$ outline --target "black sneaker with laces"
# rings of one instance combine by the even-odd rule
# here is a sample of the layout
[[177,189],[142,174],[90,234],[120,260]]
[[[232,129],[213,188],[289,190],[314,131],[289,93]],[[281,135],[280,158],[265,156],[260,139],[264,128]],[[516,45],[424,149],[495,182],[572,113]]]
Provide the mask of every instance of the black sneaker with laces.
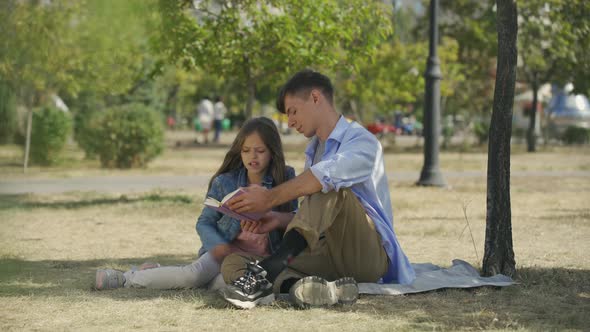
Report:
[[259,266],[257,261],[247,263],[246,273],[233,282],[232,284],[220,290],[220,294],[224,299],[238,308],[247,309],[253,308],[257,305],[268,305],[275,301],[272,283],[266,279],[267,272],[263,268]]

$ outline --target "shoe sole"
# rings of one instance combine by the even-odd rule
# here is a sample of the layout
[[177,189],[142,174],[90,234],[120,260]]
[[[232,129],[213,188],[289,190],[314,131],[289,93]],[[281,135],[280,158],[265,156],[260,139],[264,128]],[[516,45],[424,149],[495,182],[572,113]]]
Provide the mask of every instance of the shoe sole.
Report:
[[108,280],[107,282],[108,277],[106,276],[107,272],[103,270],[99,270],[96,272],[95,283],[95,289],[98,290],[103,290],[108,289]]
[[251,309],[257,306],[258,305],[268,305],[272,304],[275,300],[275,298],[274,293],[272,293],[268,295],[255,300],[256,301],[243,301],[222,296],[226,301],[235,306],[241,309]]
[[349,305],[353,304],[357,301],[359,292],[357,283],[354,278],[346,277],[330,282],[320,277],[314,276],[310,276],[301,279],[294,284],[290,291],[290,296],[297,306],[303,308],[327,306],[337,304]]
[[115,281],[115,285],[111,285],[109,273],[107,270],[99,269],[101,270],[97,270],[95,277],[95,289],[98,290],[102,290],[113,289],[122,287],[124,281],[120,279],[123,277],[115,274],[114,278],[118,279]]

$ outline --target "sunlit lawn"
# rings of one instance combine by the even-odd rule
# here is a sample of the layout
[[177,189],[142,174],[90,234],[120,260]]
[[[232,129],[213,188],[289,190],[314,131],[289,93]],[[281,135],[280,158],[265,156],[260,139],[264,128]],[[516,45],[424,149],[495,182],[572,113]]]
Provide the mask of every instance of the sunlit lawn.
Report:
[[[91,289],[95,270],[102,267],[124,268],[146,261],[157,261],[163,264],[184,264],[193,259],[200,245],[194,226],[205,190],[157,191],[122,196],[98,193],[67,193],[56,195],[0,195],[0,330],[219,330],[223,331],[266,330],[286,331],[297,330],[345,331],[440,330],[587,330],[590,324],[590,177],[513,177],[511,190],[513,233],[519,285],[501,289],[449,290],[406,296],[362,296],[355,306],[297,311],[286,302],[247,311],[231,309],[213,293],[201,290],[161,291],[135,289],[98,292]],[[485,234],[485,177],[449,178],[450,189],[415,187],[411,181],[392,181],[391,188],[396,230],[401,243],[412,262],[430,262],[448,267],[454,258],[461,258],[480,268]],[[168,151],[146,169],[116,174],[210,174],[223,156],[224,148],[188,148]],[[532,155],[518,152],[512,156],[512,170],[589,171],[589,150],[564,148]],[[441,154],[441,167],[448,171],[470,170],[485,173],[487,156],[483,153],[453,153]],[[33,168],[28,176],[57,177],[108,174],[93,163],[72,157],[79,164],[61,165],[51,169]],[[393,153],[386,156],[388,171],[418,171],[423,160],[420,153]],[[16,176],[18,166],[10,166],[7,155],[17,149],[0,147],[0,167]],[[302,167],[302,159],[293,149],[287,157],[298,168]],[[464,206],[477,250],[473,246],[470,233],[465,228]],[[3,172],[2,179],[11,177]]]

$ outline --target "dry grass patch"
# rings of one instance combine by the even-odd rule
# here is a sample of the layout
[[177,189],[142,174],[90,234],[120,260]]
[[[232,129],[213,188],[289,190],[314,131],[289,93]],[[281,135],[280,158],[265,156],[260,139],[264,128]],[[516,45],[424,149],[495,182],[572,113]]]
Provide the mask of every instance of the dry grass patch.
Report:
[[[406,330],[548,330],[563,329],[582,330],[590,326],[590,263],[588,259],[590,231],[589,210],[587,200],[590,184],[587,178],[517,178],[512,181],[513,230],[520,285],[502,289],[450,290],[407,296],[362,296],[357,305],[350,307],[304,310],[293,309],[287,302],[277,302],[274,306],[245,311],[231,309],[213,293],[200,290],[162,291],[138,289],[98,292],[91,290],[95,269],[104,267],[124,268],[145,261],[157,261],[163,264],[183,264],[193,260],[200,245],[194,228],[204,191],[158,192],[121,196],[92,193],[71,193],[49,196],[36,195],[1,196],[0,203],[0,299],[3,309],[0,314],[0,327],[4,330],[129,330],[216,330],[273,329],[285,331],[313,330],[332,331],[373,330],[377,331]],[[485,183],[479,178],[454,178],[451,189],[419,188],[408,182],[393,182],[391,187],[398,237],[410,259],[415,262],[430,262],[448,267],[452,258],[462,258],[479,267],[485,238]],[[478,251],[479,261],[476,257],[470,237],[465,229],[464,204]]]
[[[142,169],[122,170],[113,170],[101,169],[99,161],[84,159],[84,153],[73,143],[67,145],[62,162],[52,167],[31,166],[25,176],[22,172],[23,151],[21,147],[16,145],[0,146],[0,179],[29,178],[61,178],[110,175],[205,175],[211,174],[218,168],[236,133],[223,133],[220,145],[201,145],[193,143],[196,133],[188,131],[167,131],[166,136],[166,148],[163,154]],[[512,171],[590,171],[590,150],[587,146],[573,147],[541,147],[539,152],[532,154],[524,152],[522,146],[516,145],[512,148],[511,167]],[[487,167],[487,152],[477,149],[473,151],[443,151],[440,155],[440,166],[443,171],[477,171],[485,174]],[[422,148],[417,146],[407,151],[407,147],[400,147],[384,155],[386,165],[389,172],[419,172],[423,164]],[[287,163],[293,166],[299,172],[303,169],[306,140],[298,135],[283,136]],[[175,146],[177,141],[182,143],[179,147]]]
[[[282,300],[272,306],[246,311],[229,308],[216,294],[201,290],[161,291],[139,289],[96,292],[91,289],[96,268],[124,268],[147,261],[157,261],[163,264],[184,264],[193,260],[201,244],[194,229],[205,189],[186,191],[161,191],[124,195],[73,192],[56,195],[0,195],[0,330],[216,330],[235,331],[268,329],[286,331],[315,330],[329,331],[454,330],[585,330],[590,324],[590,241],[589,177],[518,177],[512,178],[512,221],[519,285],[502,289],[448,290],[408,296],[363,296],[354,307],[296,310]],[[453,258],[462,258],[479,268],[485,239],[486,195],[486,153],[441,153],[442,171],[480,171],[482,177],[454,177],[447,180],[451,186],[445,189],[415,187],[412,181],[391,181],[391,192],[398,238],[411,261],[449,266]],[[146,169],[127,171],[107,171],[83,159],[79,151],[72,149],[70,162],[53,168],[32,168],[29,177],[49,177],[152,174],[211,174],[222,159],[226,148],[193,147],[168,150]],[[512,158],[512,170],[551,171],[588,171],[590,156],[584,149],[558,148],[533,155],[515,152]],[[422,165],[421,153],[385,154],[387,172],[419,171]],[[5,179],[22,176],[17,162],[21,158],[16,147],[0,147],[0,171]],[[303,166],[303,157],[298,146],[287,148],[287,160],[300,171]],[[466,230],[465,209],[472,232]],[[473,248],[471,234],[478,254]]]

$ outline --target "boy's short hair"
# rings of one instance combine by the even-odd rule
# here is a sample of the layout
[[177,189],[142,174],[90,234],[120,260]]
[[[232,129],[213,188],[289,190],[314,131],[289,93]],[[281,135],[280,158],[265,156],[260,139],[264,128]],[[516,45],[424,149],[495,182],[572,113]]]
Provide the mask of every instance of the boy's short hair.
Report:
[[300,94],[303,95],[308,94],[311,89],[319,89],[330,104],[333,104],[333,85],[328,77],[318,72],[311,69],[305,69],[298,72],[290,78],[287,82],[280,90],[277,98],[276,105],[279,112],[284,113],[286,112],[284,102],[286,95],[296,95]]

